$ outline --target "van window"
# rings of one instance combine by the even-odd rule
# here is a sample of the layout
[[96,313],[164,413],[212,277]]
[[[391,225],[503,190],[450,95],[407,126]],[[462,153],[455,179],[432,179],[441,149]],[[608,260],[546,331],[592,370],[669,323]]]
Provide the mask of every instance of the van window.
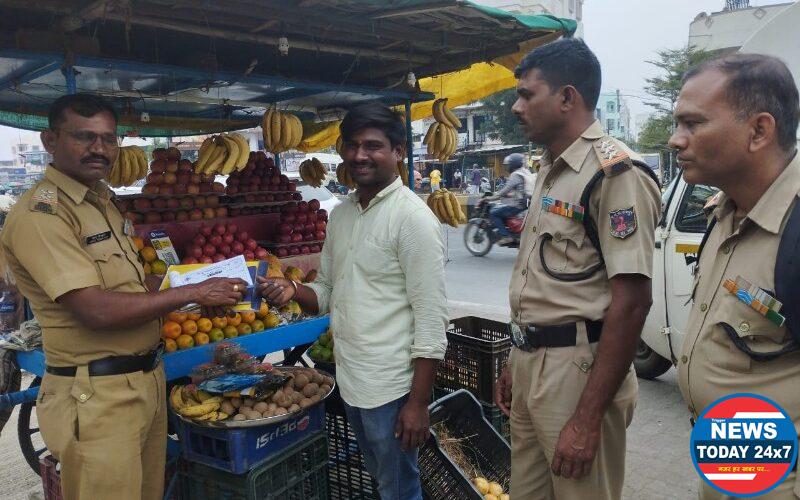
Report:
[[706,229],[708,221],[703,209],[708,199],[719,191],[718,189],[710,186],[700,185],[689,185],[685,191],[677,213],[675,227],[682,232],[697,233],[704,233]]

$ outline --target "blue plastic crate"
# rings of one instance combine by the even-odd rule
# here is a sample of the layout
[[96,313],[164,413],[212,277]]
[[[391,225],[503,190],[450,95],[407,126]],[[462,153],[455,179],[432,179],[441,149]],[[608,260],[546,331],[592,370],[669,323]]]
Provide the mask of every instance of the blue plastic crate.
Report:
[[325,426],[325,416],[324,405],[318,404],[294,417],[281,423],[265,426],[236,429],[218,429],[196,426],[180,422],[178,426],[178,430],[183,456],[189,461],[207,465],[233,474],[243,474],[272,456],[299,441],[323,430]]

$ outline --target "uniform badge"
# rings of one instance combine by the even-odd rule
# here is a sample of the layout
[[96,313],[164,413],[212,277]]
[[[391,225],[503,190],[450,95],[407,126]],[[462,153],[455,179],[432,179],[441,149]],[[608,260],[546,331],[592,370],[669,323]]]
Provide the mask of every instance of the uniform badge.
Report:
[[585,210],[583,206],[579,204],[571,203],[555,199],[551,197],[544,197],[542,200],[542,209],[547,212],[562,216],[581,222],[583,222]]
[[45,187],[39,187],[34,193],[31,198],[32,205],[33,210],[50,214],[55,214],[56,212],[58,202],[56,191]]
[[611,236],[622,239],[627,237],[634,233],[637,227],[635,212],[633,207],[625,209],[609,211],[610,221],[610,232]]
[[783,325],[785,321],[785,317],[779,313],[783,303],[778,301],[768,293],[759,287],[752,284],[741,276],[737,276],[735,281],[727,279],[723,282],[723,287],[730,293],[736,296],[738,300],[747,305],[779,327]]
[[111,238],[111,231],[104,232],[89,236],[86,237],[86,244],[89,245],[98,243],[107,240]]
[[603,170],[606,177],[617,175],[631,168],[630,157],[626,152],[617,150],[613,142],[609,139],[594,144],[594,149],[600,163],[600,169]]

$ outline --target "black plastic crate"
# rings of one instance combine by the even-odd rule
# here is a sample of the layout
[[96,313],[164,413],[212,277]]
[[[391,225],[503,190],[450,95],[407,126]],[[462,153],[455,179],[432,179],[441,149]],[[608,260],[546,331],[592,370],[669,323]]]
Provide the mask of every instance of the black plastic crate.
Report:
[[510,332],[506,323],[471,316],[453,319],[447,332],[448,345],[444,359],[440,362],[436,379],[436,385],[442,388],[451,390],[468,389],[481,403],[492,404],[494,384],[506,364],[511,345]]
[[[459,390],[436,401],[430,405],[431,423],[432,429],[438,422],[447,422],[448,431],[452,438],[462,439],[462,449],[487,480],[497,482],[507,491],[510,482],[511,462],[511,451],[509,445],[484,416],[481,404],[467,391]],[[441,449],[434,430],[431,436],[420,451],[419,466],[423,492],[426,499],[435,500],[470,499],[482,500],[482,496],[465,475]]]
[[326,500],[328,496],[327,479],[328,451],[326,434],[321,432],[285,449],[246,474],[239,475],[226,472],[201,464],[185,461],[180,471],[182,498],[194,500]]
[[[484,417],[489,421],[493,428],[499,432],[506,441],[510,442],[510,419],[494,404],[489,404],[481,402],[482,409]],[[433,399],[437,400],[455,391],[442,388],[434,386],[433,393]]]
[[379,500],[378,488],[375,482],[367,471],[353,431],[344,415],[329,413],[326,416],[326,423],[329,448],[328,478],[329,482],[329,499],[346,500]]

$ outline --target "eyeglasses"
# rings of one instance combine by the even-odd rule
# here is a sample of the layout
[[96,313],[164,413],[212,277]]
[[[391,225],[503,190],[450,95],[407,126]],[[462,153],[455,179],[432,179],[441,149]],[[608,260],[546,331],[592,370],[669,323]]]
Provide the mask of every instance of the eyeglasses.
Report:
[[119,146],[118,137],[113,134],[99,134],[89,131],[65,132],[66,134],[79,144],[87,148],[95,144],[98,139],[99,138],[104,146],[108,148],[118,148]]

